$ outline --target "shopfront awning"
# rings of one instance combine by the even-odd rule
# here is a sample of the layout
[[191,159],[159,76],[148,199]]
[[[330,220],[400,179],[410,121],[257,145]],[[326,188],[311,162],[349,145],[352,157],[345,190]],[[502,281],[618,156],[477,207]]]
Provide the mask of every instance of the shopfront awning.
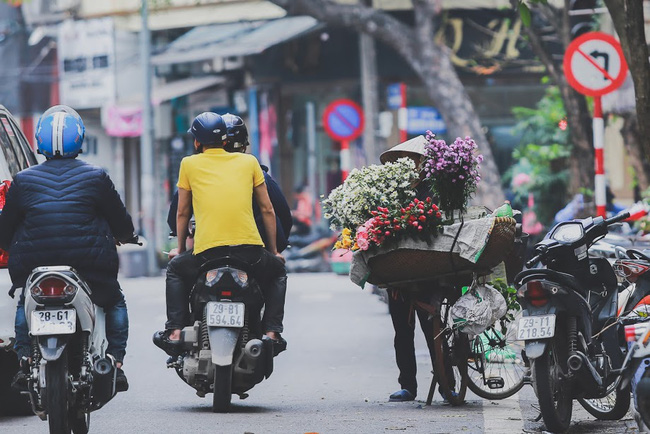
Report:
[[322,25],[315,19],[307,16],[293,16],[272,20],[219,24],[196,27],[169,44],[165,51],[152,57],[152,64],[160,65],[202,61],[233,56],[244,56],[258,54],[270,47],[313,31]]
[[188,95],[203,89],[219,84],[223,84],[225,81],[225,77],[219,76],[207,76],[205,77],[191,78],[167,83],[158,86],[154,86],[152,90],[152,103],[157,104],[183,96]]

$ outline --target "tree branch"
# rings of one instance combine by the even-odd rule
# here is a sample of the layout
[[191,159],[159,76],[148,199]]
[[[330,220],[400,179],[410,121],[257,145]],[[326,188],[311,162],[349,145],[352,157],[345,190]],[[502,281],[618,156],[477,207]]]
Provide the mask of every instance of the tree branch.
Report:
[[385,12],[377,9],[358,4],[351,5],[338,3],[332,0],[269,0],[273,3],[288,11],[290,15],[309,15],[332,26],[347,27],[365,33],[386,44],[406,58],[417,58],[418,52],[414,43],[416,38],[413,29]]

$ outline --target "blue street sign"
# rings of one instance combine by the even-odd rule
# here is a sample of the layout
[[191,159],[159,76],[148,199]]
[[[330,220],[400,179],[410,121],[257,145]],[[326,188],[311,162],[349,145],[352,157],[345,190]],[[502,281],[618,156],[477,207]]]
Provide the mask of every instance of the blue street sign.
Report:
[[350,141],[356,139],[362,133],[364,120],[362,109],[355,102],[345,99],[339,99],[329,104],[326,109],[323,116],[323,121],[326,132],[335,140],[346,141]]
[[401,87],[400,83],[394,83],[396,84],[391,84],[387,86],[387,103],[388,109],[393,110],[402,107],[403,103],[402,98]]
[[443,134],[447,132],[446,126],[438,110],[433,107],[407,107],[407,134],[424,134],[428,130],[429,130],[437,134]]

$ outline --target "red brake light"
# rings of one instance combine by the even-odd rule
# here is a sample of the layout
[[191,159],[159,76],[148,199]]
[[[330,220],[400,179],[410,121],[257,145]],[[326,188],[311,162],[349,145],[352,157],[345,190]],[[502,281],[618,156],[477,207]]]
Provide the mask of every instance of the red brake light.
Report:
[[221,294],[223,296],[232,296],[232,292],[230,291],[222,291]]
[[64,280],[56,277],[48,277],[39,282],[39,283],[36,287],[32,288],[32,294],[41,297],[55,298],[56,297],[66,297],[72,294],[76,291],[76,288]]
[[548,303],[549,299],[548,296],[548,292],[544,288],[540,281],[531,281],[526,284],[527,288],[525,295],[530,304],[536,307],[541,307]]
[[8,265],[9,253],[4,250],[0,249],[0,268],[6,268]]

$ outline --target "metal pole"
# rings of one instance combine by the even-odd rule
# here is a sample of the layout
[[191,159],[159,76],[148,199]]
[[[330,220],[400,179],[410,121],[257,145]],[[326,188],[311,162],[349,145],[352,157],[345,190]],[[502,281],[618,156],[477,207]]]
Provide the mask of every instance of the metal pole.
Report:
[[398,111],[398,122],[399,134],[400,142],[404,142],[408,139],[407,132],[408,117],[407,106],[407,98],[406,83],[400,83],[401,105]]
[[598,216],[606,217],[606,182],[604,168],[604,121],[602,111],[601,97],[597,95],[594,99],[593,137],[595,153],[595,200]]
[[147,275],[153,276],[157,273],[156,254],[156,230],[155,226],[156,218],[156,200],[154,180],[154,167],[153,144],[154,137],[153,120],[151,101],[151,71],[150,56],[151,52],[150,41],[150,32],[148,26],[148,7],[147,0],[141,0],[141,16],[142,26],[140,41],[144,93],[143,102],[143,128],[141,136],[140,152],[141,178],[140,188],[141,194],[141,216],[143,236],[146,240]]
[[[307,163],[308,171],[308,184],[309,192],[314,200],[317,200],[316,179],[317,168],[316,143],[316,133],[315,110],[314,102],[306,102],[306,113],[307,141],[308,159]],[[314,207],[312,207],[312,219],[313,215]]]
[[366,160],[366,164],[375,164],[379,162],[378,156],[376,135],[377,127],[378,97],[377,85],[378,81],[377,76],[376,56],[375,43],[373,37],[363,33],[360,36],[361,79],[361,83],[364,117],[365,121],[364,125],[363,142]]

